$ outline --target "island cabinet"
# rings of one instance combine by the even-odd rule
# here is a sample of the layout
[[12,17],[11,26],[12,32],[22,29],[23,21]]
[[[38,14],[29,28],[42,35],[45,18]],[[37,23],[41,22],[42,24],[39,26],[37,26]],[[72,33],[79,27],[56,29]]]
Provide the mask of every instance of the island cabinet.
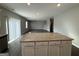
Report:
[[48,52],[48,42],[36,42],[35,51],[35,55],[38,56],[47,56]]
[[49,53],[49,56],[70,56],[71,54],[71,45],[72,47],[71,43],[72,45],[71,41],[52,41],[54,42],[49,42],[49,51],[48,49]]
[[[22,38],[20,39],[22,39],[21,42],[21,47],[22,55],[25,56],[70,56],[71,54],[72,40],[72,39],[65,36],[61,35],[57,33],[52,33],[54,34],[48,33],[43,34],[45,33],[32,33],[27,35],[26,35]],[[38,35],[41,35],[39,38]],[[50,35],[52,36],[47,36]]]
[[22,55],[25,56],[34,56],[34,48],[35,50],[34,46],[34,42],[28,42],[26,43],[22,43]]
[[60,54],[60,48],[61,42],[59,41],[52,41],[54,42],[49,42],[49,46],[48,51],[49,56],[53,56],[51,55],[55,56],[59,56]]
[[63,41],[61,46],[60,44],[60,55],[63,56],[70,56],[71,54],[72,42],[70,41],[64,41]]

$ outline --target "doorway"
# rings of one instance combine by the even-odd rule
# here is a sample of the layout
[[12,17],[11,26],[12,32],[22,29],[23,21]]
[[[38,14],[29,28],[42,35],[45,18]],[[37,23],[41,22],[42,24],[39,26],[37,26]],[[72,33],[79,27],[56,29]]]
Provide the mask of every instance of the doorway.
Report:
[[54,18],[50,18],[50,32],[53,32],[53,26]]

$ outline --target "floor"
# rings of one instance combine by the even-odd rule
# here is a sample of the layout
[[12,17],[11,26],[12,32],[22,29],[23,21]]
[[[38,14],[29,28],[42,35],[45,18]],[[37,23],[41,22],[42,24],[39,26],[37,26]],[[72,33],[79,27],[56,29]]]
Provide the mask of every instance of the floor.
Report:
[[79,48],[78,48],[74,46],[72,46],[72,56],[79,56]]
[[20,45],[20,41],[21,40],[17,39],[16,40],[8,44],[9,49],[7,49],[9,50],[2,53],[0,53],[0,56],[20,56],[21,53],[20,48],[21,50]]
[[6,52],[0,53],[0,56],[9,56],[9,55],[8,51],[4,51]]

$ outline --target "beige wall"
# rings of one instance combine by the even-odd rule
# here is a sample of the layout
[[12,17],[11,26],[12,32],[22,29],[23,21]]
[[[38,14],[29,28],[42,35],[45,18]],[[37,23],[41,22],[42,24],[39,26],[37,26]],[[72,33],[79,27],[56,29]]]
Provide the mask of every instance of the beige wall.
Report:
[[43,29],[49,31],[50,31],[50,19],[42,21],[30,21],[30,25],[31,27],[29,28],[34,29]]
[[6,17],[3,13],[3,9],[1,12],[0,10],[0,34],[6,34]]
[[46,20],[46,22],[44,26],[44,29],[48,31],[50,31],[50,19]]
[[79,47],[79,5],[78,7],[74,7],[66,11],[55,17],[53,18],[55,19],[54,22],[54,31],[57,32],[61,33],[74,39],[73,42],[74,45],[78,47]]
[[31,28],[32,29],[44,29],[45,21],[32,21],[30,22]]

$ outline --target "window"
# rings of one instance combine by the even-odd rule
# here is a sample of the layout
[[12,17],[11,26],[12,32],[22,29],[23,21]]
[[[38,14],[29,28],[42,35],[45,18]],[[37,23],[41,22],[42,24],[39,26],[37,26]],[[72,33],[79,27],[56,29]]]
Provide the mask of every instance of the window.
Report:
[[28,22],[26,20],[26,28],[28,28]]
[[21,30],[20,25],[20,20],[15,18],[10,18],[9,21],[9,40],[13,40],[16,39],[21,36],[21,31],[20,28]]

